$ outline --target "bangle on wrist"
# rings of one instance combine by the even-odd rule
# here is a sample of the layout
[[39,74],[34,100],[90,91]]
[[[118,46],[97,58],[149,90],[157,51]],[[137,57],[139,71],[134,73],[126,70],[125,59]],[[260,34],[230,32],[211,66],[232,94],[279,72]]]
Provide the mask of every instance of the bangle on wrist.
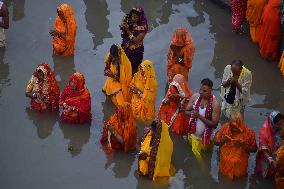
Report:
[[129,35],[130,40],[132,40],[134,36],[133,35],[132,33],[131,35]]

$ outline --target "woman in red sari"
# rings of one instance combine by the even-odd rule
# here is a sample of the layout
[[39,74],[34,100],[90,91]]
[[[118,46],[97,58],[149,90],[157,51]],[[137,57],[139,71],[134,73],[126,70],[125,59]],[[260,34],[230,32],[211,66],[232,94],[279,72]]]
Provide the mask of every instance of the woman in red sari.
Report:
[[185,114],[185,112],[181,110],[186,108],[189,102],[189,98],[192,96],[192,92],[186,80],[183,75],[179,74],[178,74],[176,75],[175,75],[172,82],[170,83],[169,88],[162,102],[158,116],[161,120],[165,121],[174,133],[181,135],[186,134],[186,132],[187,124],[189,120],[189,116]]
[[92,117],[91,110],[91,97],[89,91],[85,86],[85,80],[83,75],[79,72],[75,72],[70,78],[69,83],[64,89],[61,95],[60,100],[60,105],[63,109],[63,111],[61,115],[61,119],[64,121],[74,123],[83,123],[87,121],[90,121]]
[[191,35],[186,28],[178,28],[174,33],[171,41],[167,57],[168,63],[168,68],[167,72],[168,76],[168,83],[172,83],[171,82],[173,78],[176,74],[180,74],[184,76],[187,82],[188,80],[188,73],[192,66],[192,62],[195,51],[195,45],[191,36]]
[[120,106],[117,107],[116,112],[115,114],[111,116],[104,126],[102,135],[101,142],[104,146],[106,146],[110,147],[110,150],[121,150],[125,152],[127,152],[136,148],[137,138],[137,129],[136,125],[134,121],[134,117],[131,109],[131,105],[130,104],[125,102]]
[[267,59],[272,61],[280,59],[280,45],[282,37],[281,31],[280,12],[280,0],[269,0],[267,4],[264,8],[263,14],[262,17],[262,25],[260,26],[260,30],[258,36],[257,37],[259,41],[260,51],[261,56]]
[[279,112],[275,111],[272,111],[267,117],[259,133],[259,147],[256,159],[256,171],[261,175],[264,177],[273,177],[275,173],[275,161],[276,153],[277,149],[281,146],[281,142],[283,141],[284,137],[283,132],[284,134],[284,115]]
[[47,110],[55,111],[58,110],[59,97],[60,93],[58,85],[54,75],[51,69],[48,64],[44,63],[39,65],[36,70],[33,74],[26,88],[26,96],[30,98],[31,98],[31,105],[32,109],[34,109],[40,112]]

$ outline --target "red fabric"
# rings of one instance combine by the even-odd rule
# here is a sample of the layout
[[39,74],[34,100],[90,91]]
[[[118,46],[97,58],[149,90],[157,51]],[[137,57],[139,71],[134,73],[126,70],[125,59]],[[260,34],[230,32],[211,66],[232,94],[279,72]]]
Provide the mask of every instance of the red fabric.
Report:
[[[271,152],[271,154],[276,150],[275,147],[274,136],[272,128],[270,122],[269,116],[268,115],[265,121],[265,122],[260,130],[259,135],[259,148],[256,159],[256,169],[259,174],[262,175],[262,167],[261,165],[263,161],[267,161],[267,158],[264,156],[262,147],[267,147],[270,154]],[[274,173],[274,171],[272,167],[270,167],[267,175],[271,177]]]
[[233,29],[238,30],[240,30],[243,23],[245,19],[246,14],[246,10],[247,0],[231,0],[232,14],[232,23]]
[[[188,105],[189,99],[192,95],[192,92],[188,84],[183,75],[179,74],[177,74],[174,78],[172,83],[171,83],[162,103],[159,111],[158,118],[164,121],[169,125],[170,125],[172,117],[180,106],[184,108]],[[170,127],[171,131],[179,135],[183,135],[187,133],[187,124],[189,120],[189,116],[187,115],[182,111],[178,113],[178,114]],[[179,91],[177,87],[177,86],[179,86]],[[170,101],[167,104],[166,101]]]
[[90,121],[92,117],[91,110],[91,98],[90,94],[88,90],[85,86],[85,80],[82,74],[78,72],[75,72],[71,77],[69,81],[69,83],[73,80],[76,84],[77,91],[75,92],[74,92],[69,84],[65,87],[61,95],[60,100],[60,104],[62,107],[65,102],[68,106],[75,106],[76,109],[78,113],[79,114],[75,117],[63,112],[61,115],[61,118],[63,121],[75,123],[82,123],[86,121]]
[[[212,94],[208,101],[208,103],[206,107],[205,114],[205,118],[210,120],[212,119],[213,105],[213,96]],[[202,138],[202,143],[205,145],[209,145],[211,141],[212,129],[206,125],[205,131]],[[189,123],[189,132],[190,134],[194,134],[196,131],[196,129],[197,119],[191,119]],[[200,112],[199,111],[199,109],[201,101],[201,99],[200,95],[195,104],[194,111]]]
[[[50,107],[51,111],[55,111],[58,110],[59,101],[59,97],[60,93],[58,85],[56,80],[54,74],[48,64],[44,63],[39,65],[38,65],[37,69],[40,67],[44,67],[44,68],[46,71],[46,73],[44,73],[44,81],[42,82],[47,82],[46,85],[45,85],[42,83],[34,83],[39,86],[37,93],[42,94],[44,85],[45,87],[48,92],[48,96],[49,100],[48,104]],[[40,112],[41,112],[47,109],[42,106],[42,105],[34,100],[31,100],[31,105],[32,109],[34,109]],[[37,72],[36,70],[33,74],[34,77],[37,77]]]

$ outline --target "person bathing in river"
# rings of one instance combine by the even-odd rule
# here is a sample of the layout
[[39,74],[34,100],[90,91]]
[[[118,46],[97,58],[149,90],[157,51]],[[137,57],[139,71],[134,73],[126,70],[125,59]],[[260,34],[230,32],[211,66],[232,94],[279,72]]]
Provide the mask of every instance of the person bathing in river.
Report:
[[38,66],[32,76],[26,88],[26,96],[30,98],[31,98],[31,108],[40,112],[47,110],[55,111],[58,110],[59,101],[59,97],[60,93],[58,85],[54,75],[51,69],[48,64],[44,63],[39,65]]
[[132,11],[128,14],[124,17],[120,26],[122,39],[122,43],[121,45],[130,61],[132,65],[132,69],[133,73],[137,72],[138,68],[138,66],[142,63],[144,51],[144,46],[143,41],[148,31],[148,26],[146,16],[145,16],[143,8],[134,8],[130,10]]
[[245,108],[245,106],[248,102],[250,98],[250,90],[252,82],[252,75],[250,71],[244,66],[242,61],[240,60],[235,60],[230,64],[232,65],[227,65],[224,70],[222,81],[221,89],[222,109],[223,114],[228,118],[234,113],[239,112],[243,113]]
[[3,47],[5,47],[6,44],[5,35],[4,29],[8,29],[9,27],[9,13],[8,9],[3,1],[1,0],[0,3],[0,48]]

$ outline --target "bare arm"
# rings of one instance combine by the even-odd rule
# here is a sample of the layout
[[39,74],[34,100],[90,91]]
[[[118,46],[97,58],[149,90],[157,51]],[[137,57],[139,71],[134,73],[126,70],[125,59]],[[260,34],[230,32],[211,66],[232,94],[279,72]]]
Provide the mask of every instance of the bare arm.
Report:
[[136,44],[138,44],[142,42],[143,41],[146,34],[147,33],[142,33],[140,34],[136,37],[133,36],[132,40],[131,41]]
[[8,29],[9,27],[9,13],[7,8],[5,4],[2,5],[0,16],[1,15],[3,19],[1,23],[0,21],[0,27],[5,28],[3,29]]
[[185,106],[185,111],[189,112],[193,110],[193,104],[195,100],[199,97],[199,93],[196,93],[192,95],[187,106],[186,108]]
[[199,114],[199,119],[206,125],[207,125],[212,128],[217,128],[220,118],[221,112],[221,108],[219,103],[215,98],[213,101],[213,105],[212,120],[209,120],[204,117],[200,115]]

